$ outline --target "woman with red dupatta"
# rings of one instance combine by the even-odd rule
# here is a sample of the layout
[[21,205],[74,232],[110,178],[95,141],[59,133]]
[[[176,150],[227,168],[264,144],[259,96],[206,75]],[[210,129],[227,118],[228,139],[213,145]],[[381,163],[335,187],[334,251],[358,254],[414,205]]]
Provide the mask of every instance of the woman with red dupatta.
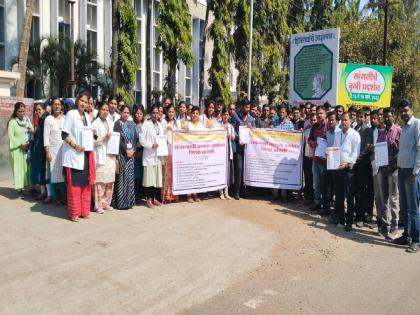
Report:
[[94,185],[96,171],[93,151],[86,151],[82,144],[82,135],[87,128],[91,127],[91,123],[87,113],[84,112],[88,104],[90,95],[86,92],[82,92],[76,100],[77,108],[69,111],[66,115],[62,131],[62,139],[64,140],[63,149],[63,166],[65,169],[67,192],[68,214],[71,221],[78,222],[80,218],[88,218],[90,214],[91,198],[91,185]]

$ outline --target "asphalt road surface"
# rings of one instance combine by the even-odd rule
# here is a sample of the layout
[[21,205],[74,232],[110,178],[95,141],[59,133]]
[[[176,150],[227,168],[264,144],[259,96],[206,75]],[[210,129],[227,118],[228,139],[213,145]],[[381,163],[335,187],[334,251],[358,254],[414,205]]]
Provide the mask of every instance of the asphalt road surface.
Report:
[[183,202],[168,205],[152,210],[139,206],[127,211],[113,211],[100,215],[93,212],[90,219],[74,223],[66,220],[66,208],[57,206],[37,204],[31,199],[17,200],[10,182],[0,182],[0,314],[281,314],[420,314],[420,254],[408,254],[403,248],[385,241],[369,228],[355,229],[352,233],[328,224],[326,219],[310,214],[302,203],[282,204],[278,202],[253,200],[225,201],[214,198],[193,204]]

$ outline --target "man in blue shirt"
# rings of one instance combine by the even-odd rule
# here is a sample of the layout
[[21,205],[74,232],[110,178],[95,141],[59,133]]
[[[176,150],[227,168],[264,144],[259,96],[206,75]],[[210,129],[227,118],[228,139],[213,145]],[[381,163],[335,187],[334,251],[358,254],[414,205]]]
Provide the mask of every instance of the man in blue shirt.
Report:
[[402,236],[393,242],[401,245],[409,245],[407,252],[414,253],[418,251],[420,228],[420,214],[419,207],[420,193],[419,189],[420,185],[420,178],[419,174],[420,168],[420,120],[414,117],[411,102],[407,100],[402,100],[399,104],[398,109],[403,122],[399,145],[399,151],[397,155],[398,179],[398,185],[400,200],[400,213],[403,218],[404,228],[404,232]]
[[256,128],[255,120],[250,114],[250,103],[246,98],[240,102],[240,110],[234,113],[230,121],[234,128],[236,133],[236,139],[235,137],[236,147],[236,152],[234,155],[234,169],[235,173],[234,194],[234,198],[238,201],[240,198],[240,190],[243,184],[243,175],[244,153],[244,144],[241,144],[239,140],[239,126],[246,126],[249,128]]

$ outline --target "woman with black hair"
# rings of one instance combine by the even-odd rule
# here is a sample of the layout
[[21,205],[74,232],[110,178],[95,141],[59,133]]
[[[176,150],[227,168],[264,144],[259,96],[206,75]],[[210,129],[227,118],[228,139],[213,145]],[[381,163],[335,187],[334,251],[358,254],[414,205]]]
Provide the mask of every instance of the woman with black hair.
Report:
[[44,146],[44,126],[45,120],[49,114],[45,109],[47,104],[41,103],[37,103],[35,106],[35,114],[38,119],[38,123],[34,131],[34,137],[33,144],[31,148],[31,181],[33,185],[40,185],[41,193],[34,199],[38,200],[42,200],[47,198],[46,184],[47,183],[46,176],[46,156]]
[[130,108],[126,104],[121,106],[120,118],[114,125],[113,131],[120,133],[120,139],[119,154],[117,158],[117,171],[111,205],[113,208],[126,210],[132,208],[135,204],[135,176],[134,172],[135,162],[135,149],[138,142],[138,135],[136,131],[136,126],[134,122],[129,120],[130,114]]
[[65,142],[63,146],[63,167],[65,167],[65,171],[67,187],[67,198],[68,212],[70,220],[74,222],[78,222],[80,218],[88,218],[90,214],[91,200],[92,196],[91,191],[91,186],[95,183],[96,171],[93,151],[86,151],[82,144],[83,133],[87,128],[92,127],[87,113],[85,112],[90,96],[88,92],[81,92],[76,101],[77,108],[69,111],[66,115],[64,122],[62,133],[62,138]]
[[[66,189],[62,166],[62,151],[63,141],[61,135],[64,123],[63,106],[59,98],[51,98],[51,115],[45,118],[43,135],[44,143],[44,147],[47,164],[47,172],[48,184],[47,186],[48,196],[44,201],[44,203],[51,203],[54,198],[59,204],[65,201]],[[59,186],[61,198],[57,198],[56,186]]]
[[[142,183],[143,173],[143,166],[142,162],[143,154],[143,148],[139,141],[136,146],[135,155],[135,186],[136,204],[140,204],[144,191]],[[136,105],[133,110],[133,120],[136,126],[136,134],[140,137],[142,126],[144,123],[146,115],[143,105]]]
[[18,102],[14,105],[14,110],[7,124],[9,140],[10,159],[12,171],[13,172],[15,189],[20,197],[18,198],[23,198],[23,189],[30,184],[30,172],[29,155],[32,137],[33,137],[33,130],[31,122],[26,115],[26,111],[24,103]]
[[160,196],[163,183],[163,179],[162,158],[157,155],[157,135],[165,135],[165,130],[162,124],[159,120],[160,115],[158,106],[154,105],[151,109],[151,119],[147,121],[143,124],[140,136],[140,144],[144,147],[143,154],[143,186],[146,191],[146,195],[147,199],[146,206],[153,209],[156,206],[162,206],[158,199]]
[[216,119],[214,115],[215,113],[215,102],[211,100],[206,104],[204,114],[200,115],[199,119],[201,123],[205,128],[209,129],[213,129],[219,127],[219,124]]

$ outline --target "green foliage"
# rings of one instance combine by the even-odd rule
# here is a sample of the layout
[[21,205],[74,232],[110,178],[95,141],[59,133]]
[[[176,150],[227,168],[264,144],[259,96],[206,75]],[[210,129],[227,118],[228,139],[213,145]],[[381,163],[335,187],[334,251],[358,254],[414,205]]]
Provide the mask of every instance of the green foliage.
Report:
[[[57,86],[58,90],[58,95],[63,96],[67,96],[67,86],[70,79],[70,64],[71,54],[70,45],[71,43],[69,38],[65,37],[59,39],[55,37],[43,38],[30,44],[29,48],[27,69],[33,73],[28,79],[28,83],[31,79],[38,82],[43,86],[43,96],[47,96],[47,88],[52,87]],[[96,61],[97,57],[95,53],[88,50],[85,44],[80,39],[74,43],[75,53],[75,63],[76,91],[84,89],[90,89],[90,86],[94,84],[98,81],[98,75],[101,65]],[[52,84],[47,84],[47,78],[49,78]],[[52,94],[52,89],[50,88],[48,93]]]
[[213,42],[213,50],[211,64],[209,71],[209,83],[211,86],[211,98],[221,97],[225,105],[229,104],[231,99],[229,76],[230,70],[230,51],[233,44],[232,37],[230,36],[233,25],[233,20],[232,11],[234,10],[235,0],[215,0],[209,2],[210,9],[213,13],[214,17],[214,21],[211,26],[209,34]]
[[[420,77],[420,69],[417,65],[420,61],[420,30],[412,25],[420,25],[420,5],[408,0],[392,4],[389,9],[388,44],[387,64],[393,67],[393,78],[392,97],[394,103],[403,98],[410,98],[415,105],[420,103],[420,91],[419,87]],[[359,1],[349,1],[347,4],[330,16],[329,27],[340,27],[341,31],[340,48],[340,62],[349,63],[374,64],[382,64],[383,33],[384,23],[382,11],[378,9],[376,2],[372,1],[368,4],[368,8],[373,9],[373,13],[369,16],[363,16],[361,11],[357,15],[355,11]]]
[[[250,99],[254,100],[263,95],[269,95],[274,98],[277,95],[287,93],[286,72],[281,69],[281,63],[284,57],[284,49],[290,29],[287,22],[288,6],[288,1],[284,0],[269,0],[265,1],[255,1],[254,6],[254,20],[253,43],[252,66],[251,94]],[[237,11],[238,12],[235,18],[237,25],[234,38],[235,42],[234,50],[237,67],[240,73],[238,80],[238,90],[243,91],[247,89],[248,79],[246,75],[248,72],[248,53],[249,19],[243,15],[249,16],[249,8],[247,1],[239,0]]]
[[162,51],[164,61],[168,66],[168,74],[166,79],[165,94],[174,99],[176,91],[176,70],[179,60],[183,62],[187,67],[193,65],[195,60],[192,48],[192,33],[191,35],[192,24],[188,6],[186,0],[161,0],[158,7],[159,16],[157,22],[157,28],[160,35],[158,45]]
[[138,33],[137,35],[137,20],[135,11],[133,9],[133,5],[132,0],[119,0],[118,7],[118,15],[120,27],[119,28],[118,46],[119,56],[119,62],[121,69],[119,81],[120,85],[117,89],[117,94],[128,104],[134,104],[134,97],[132,91],[136,78],[136,72],[138,68],[137,61]]
[[311,30],[320,30],[324,29],[327,24],[328,26],[329,18],[329,17],[332,11],[332,5],[331,0],[314,0],[311,12],[310,19]]
[[237,0],[236,13],[234,17],[234,20],[236,27],[233,37],[234,39],[234,47],[233,49],[236,69],[238,70],[239,74],[237,81],[237,94],[240,95],[242,91],[247,91],[248,80],[247,75],[248,71],[249,41],[249,26],[250,8],[247,0]]

